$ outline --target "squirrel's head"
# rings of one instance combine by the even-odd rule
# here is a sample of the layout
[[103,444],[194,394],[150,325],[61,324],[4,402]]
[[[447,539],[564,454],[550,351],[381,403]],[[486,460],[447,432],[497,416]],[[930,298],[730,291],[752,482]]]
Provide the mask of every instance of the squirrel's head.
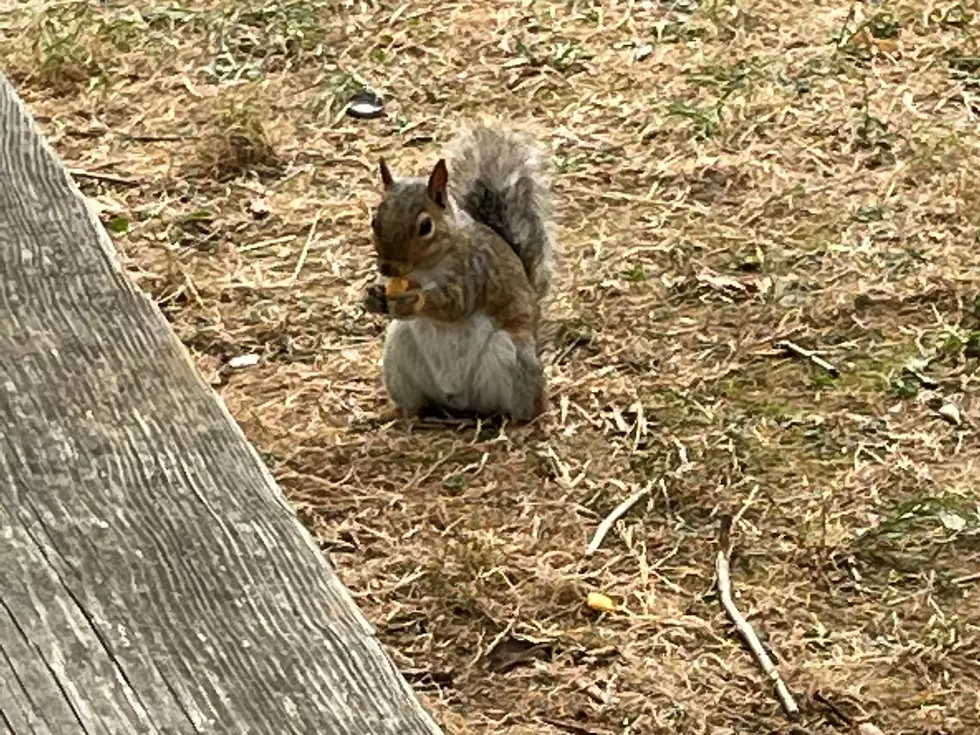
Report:
[[445,161],[440,159],[427,180],[413,178],[395,179],[385,161],[380,159],[380,169],[384,190],[382,200],[371,223],[380,273],[388,277],[405,277],[416,267],[435,260],[441,253],[445,243],[448,207],[448,172]]

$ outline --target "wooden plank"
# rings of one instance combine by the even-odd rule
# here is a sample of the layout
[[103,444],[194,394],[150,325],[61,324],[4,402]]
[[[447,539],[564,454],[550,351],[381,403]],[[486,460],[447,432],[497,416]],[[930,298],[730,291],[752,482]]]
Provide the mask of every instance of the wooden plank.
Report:
[[373,631],[282,496],[273,478],[211,389],[205,384],[159,311],[117,268],[111,243],[5,78],[0,74],[0,729],[19,734],[322,733],[326,735],[432,735],[440,732],[376,640]]

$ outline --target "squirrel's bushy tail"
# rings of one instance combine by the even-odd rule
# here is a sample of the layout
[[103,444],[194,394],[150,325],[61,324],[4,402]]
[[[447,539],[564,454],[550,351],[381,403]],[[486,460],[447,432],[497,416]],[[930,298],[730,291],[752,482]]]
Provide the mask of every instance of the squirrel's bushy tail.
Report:
[[540,296],[545,296],[550,287],[555,265],[555,245],[551,193],[545,174],[543,157],[540,149],[516,132],[480,125],[465,131],[454,140],[447,152],[450,188],[457,204],[476,220],[491,228],[508,243],[521,260],[530,281]]

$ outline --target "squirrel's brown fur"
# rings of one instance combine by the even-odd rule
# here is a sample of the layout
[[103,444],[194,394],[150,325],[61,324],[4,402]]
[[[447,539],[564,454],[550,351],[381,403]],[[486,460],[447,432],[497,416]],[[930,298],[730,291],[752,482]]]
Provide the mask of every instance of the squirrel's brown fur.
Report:
[[440,159],[427,179],[394,177],[383,159],[380,168],[385,193],[371,223],[380,273],[388,277],[408,277],[408,291],[388,301],[380,284],[370,287],[365,303],[368,310],[394,317],[387,330],[384,360],[384,382],[395,404],[411,415],[426,407],[504,414],[516,420],[529,420],[542,411],[546,403],[538,340],[540,301],[548,291],[554,266],[550,196],[542,169],[540,150],[513,133],[480,126],[461,135],[450,148],[447,159]]

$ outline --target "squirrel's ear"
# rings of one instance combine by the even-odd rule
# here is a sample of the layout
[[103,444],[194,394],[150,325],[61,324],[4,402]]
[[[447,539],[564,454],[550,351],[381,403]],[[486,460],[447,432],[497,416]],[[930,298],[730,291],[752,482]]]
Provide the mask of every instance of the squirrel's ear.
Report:
[[380,160],[380,171],[384,188],[387,190],[392,184],[394,180],[392,175],[383,157]]
[[430,176],[428,183],[428,196],[441,208],[445,208],[447,203],[448,170],[444,159],[440,159],[435,166]]

